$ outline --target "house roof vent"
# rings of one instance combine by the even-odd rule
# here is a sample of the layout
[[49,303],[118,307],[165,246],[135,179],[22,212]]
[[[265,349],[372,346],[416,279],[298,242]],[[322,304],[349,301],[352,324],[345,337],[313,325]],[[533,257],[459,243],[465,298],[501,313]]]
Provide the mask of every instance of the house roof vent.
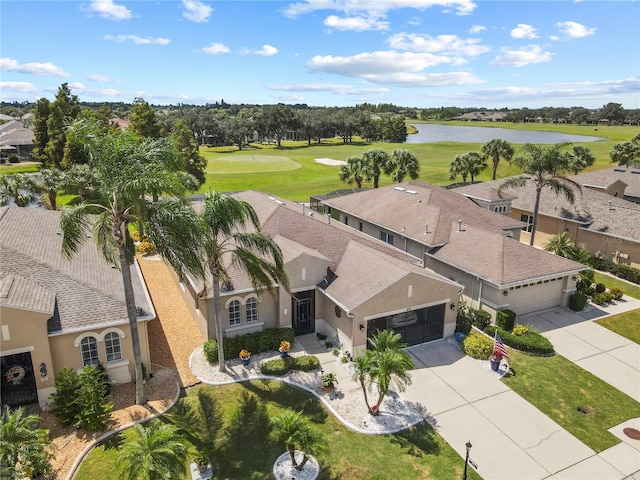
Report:
[[394,187],[395,190],[400,191],[405,191],[405,189],[406,188],[402,187],[396,186],[398,187]]

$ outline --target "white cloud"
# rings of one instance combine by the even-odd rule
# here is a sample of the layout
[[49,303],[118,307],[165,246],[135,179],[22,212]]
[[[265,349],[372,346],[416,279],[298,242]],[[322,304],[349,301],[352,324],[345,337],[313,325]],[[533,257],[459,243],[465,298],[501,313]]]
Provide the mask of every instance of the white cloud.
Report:
[[98,13],[103,18],[114,20],[127,20],[132,18],[132,12],[124,6],[115,4],[112,0],[92,0],[87,10],[89,11]]
[[272,56],[277,54],[278,53],[278,49],[277,48],[270,45],[265,44],[260,50],[256,50],[244,49],[243,48],[241,52],[244,54],[252,54],[266,56]]
[[411,17],[407,22],[408,24],[416,26],[421,24],[421,19],[418,17]]
[[356,1],[352,0],[304,0],[297,3],[289,4],[284,11],[285,16],[292,17],[296,17],[303,14],[321,10],[333,10],[350,14],[364,12],[380,16],[384,16],[388,11],[396,9],[411,8],[419,10],[423,10],[427,8],[439,6],[445,8],[455,8],[456,13],[460,15],[466,15],[472,13],[477,6],[472,0],[360,0]]
[[502,48],[502,53],[489,63],[489,65],[496,66],[510,66],[521,67],[526,65],[546,62],[550,61],[552,56],[550,52],[544,52],[540,46],[536,45],[531,45],[517,50],[510,50],[506,48]]
[[596,28],[589,28],[579,23],[571,21],[567,21],[565,22],[557,22],[556,25],[564,35],[573,38],[581,38],[595,34]]
[[24,94],[36,92],[37,88],[32,84],[28,82],[0,82],[0,90],[5,91],[10,91],[19,93]]
[[71,76],[60,67],[49,62],[43,63],[29,63],[21,64],[16,60],[9,57],[0,58],[0,70],[7,71],[15,71],[20,73],[36,75],[51,75],[61,77],[68,77]]
[[466,56],[474,56],[489,52],[490,48],[480,44],[480,40],[476,39],[462,39],[455,35],[441,35],[434,37],[424,34],[419,34],[399,33],[389,37],[388,42],[392,48],[418,52],[441,53]]
[[114,36],[108,34],[103,36],[106,40],[110,40],[115,41],[119,43],[130,41],[138,45],[168,45],[172,40],[160,37],[155,38],[151,37],[141,37],[137,35],[129,34],[131,35],[118,35]]
[[468,85],[482,83],[484,82],[474,75],[468,72],[426,73],[416,73],[401,72],[381,75],[365,75],[362,77],[371,82],[402,87],[429,87],[452,86]]
[[474,25],[469,29],[469,33],[472,34],[476,34],[487,30],[486,27],[479,25]]
[[110,82],[112,81],[110,77],[100,74],[90,74],[88,77],[89,80],[93,82],[100,83],[105,83]]
[[290,94],[286,94],[288,95],[280,95],[275,98],[280,102],[290,104],[302,103],[304,101],[304,97],[300,95]]
[[531,39],[538,38],[537,31],[533,26],[525,24],[518,24],[516,28],[512,29],[510,33],[511,37],[517,39]]
[[79,82],[73,82],[68,85],[70,89],[75,90],[84,90],[85,88],[83,84]]
[[228,47],[221,43],[215,42],[216,43],[211,43],[208,47],[204,47],[200,50],[205,53],[214,55],[218,54],[227,53],[230,51]]
[[315,56],[308,62],[308,66],[311,70],[356,77],[363,77],[369,74],[377,75],[404,72],[415,72],[441,64],[451,63],[452,59],[445,56],[438,56],[427,53],[421,53],[385,51],[377,51],[370,53],[362,53],[348,57],[327,55],[323,56]]
[[199,1],[195,0],[183,0],[183,5],[185,10],[183,12],[183,16],[189,20],[195,22],[200,23],[204,23],[208,22],[210,16],[214,10],[213,8]]
[[289,85],[268,85],[265,87],[271,90],[293,92],[329,92],[341,95],[379,94],[388,92],[389,88],[357,88],[350,85],[323,83],[309,83],[311,84]]
[[380,21],[377,17],[340,17],[333,15],[331,15],[324,20],[324,24],[329,27],[337,30],[348,31],[346,30],[355,31],[382,30],[387,30],[389,27],[389,22]]

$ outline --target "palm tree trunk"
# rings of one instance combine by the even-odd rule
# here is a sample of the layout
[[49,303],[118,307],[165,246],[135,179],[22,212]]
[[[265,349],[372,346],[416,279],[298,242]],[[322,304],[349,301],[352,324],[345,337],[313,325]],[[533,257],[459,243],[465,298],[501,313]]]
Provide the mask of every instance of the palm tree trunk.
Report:
[[370,414],[373,414],[372,410],[368,401],[368,398],[366,386],[363,379],[361,379],[360,382],[364,397],[365,403]]
[[536,194],[534,208],[533,216],[531,233],[530,240],[530,246],[534,246],[534,241],[537,225],[537,221],[540,199],[541,193],[543,185],[542,186],[540,180],[536,189]]
[[218,346],[218,353],[219,371],[224,372],[226,371],[225,357],[224,352],[223,343],[222,320],[222,308],[220,294],[220,283],[219,276],[214,272],[214,268],[211,269],[214,294],[214,319],[215,323],[216,339]]
[[122,244],[119,248],[119,256],[124,289],[127,312],[131,333],[135,367],[135,389],[136,403],[140,405],[145,404],[147,400],[145,394],[144,381],[142,369],[141,349],[137,321],[137,314],[131,275],[130,265],[128,261],[125,247]]
[[494,155],[493,159],[493,163],[492,180],[496,180],[496,175],[499,162],[499,157],[500,156]]

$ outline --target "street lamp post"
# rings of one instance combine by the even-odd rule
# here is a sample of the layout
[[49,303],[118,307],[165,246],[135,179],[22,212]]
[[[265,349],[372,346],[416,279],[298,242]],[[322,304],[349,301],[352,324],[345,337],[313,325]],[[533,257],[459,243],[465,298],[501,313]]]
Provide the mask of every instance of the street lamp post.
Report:
[[472,445],[470,441],[469,440],[465,445],[466,449],[466,453],[465,464],[464,469],[463,480],[467,480],[467,470],[469,458],[469,454],[471,447],[472,449]]

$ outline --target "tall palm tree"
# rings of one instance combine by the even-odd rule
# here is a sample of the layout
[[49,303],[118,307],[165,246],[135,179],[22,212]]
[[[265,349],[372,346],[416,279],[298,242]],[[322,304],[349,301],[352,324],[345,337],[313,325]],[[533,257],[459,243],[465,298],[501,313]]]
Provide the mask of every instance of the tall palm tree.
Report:
[[575,201],[574,187],[581,193],[581,188],[578,183],[564,176],[570,167],[571,156],[565,152],[562,152],[562,148],[565,144],[546,145],[525,144],[522,149],[524,154],[516,157],[511,162],[520,168],[526,175],[509,178],[499,186],[498,192],[502,192],[506,188],[521,188],[529,182],[534,182],[536,191],[530,241],[530,246],[534,245],[540,199],[543,188],[547,187],[557,195],[562,194],[572,205]]
[[185,462],[187,451],[184,441],[178,433],[177,428],[170,424],[164,424],[158,420],[152,420],[146,428],[139,424],[134,427],[137,434],[137,440],[125,443],[121,448],[116,460],[116,465],[121,473],[121,478],[128,480],[164,480],[168,478],[183,478],[185,471]]
[[471,181],[473,182],[476,176],[480,174],[482,170],[487,169],[487,164],[482,155],[476,152],[467,152],[467,153],[456,156],[450,166],[450,179],[455,179],[457,175],[461,175],[464,183],[467,181],[467,176],[471,176]]
[[385,170],[386,175],[393,173],[393,180],[396,182],[401,183],[407,176],[413,180],[419,178],[420,165],[414,153],[407,149],[394,149],[392,153],[391,160]]
[[370,174],[373,181],[373,187],[374,189],[379,187],[379,179],[382,172],[386,173],[390,165],[390,158],[387,152],[381,149],[372,149],[365,151],[362,155],[363,161],[370,166]]
[[583,146],[575,145],[570,153],[569,170],[575,174],[577,174],[581,171],[595,163],[595,157],[592,153],[589,148]]
[[50,471],[51,467],[49,462],[53,455],[46,450],[49,444],[49,430],[37,428],[40,418],[36,415],[27,415],[23,407],[12,409],[4,407],[0,415],[0,478],[31,478]]
[[174,150],[167,147],[167,143],[151,139],[141,140],[131,132],[127,131],[101,136],[96,134],[92,125],[80,122],[74,125],[77,135],[82,138],[89,154],[90,165],[99,177],[99,201],[92,203],[83,202],[77,206],[62,210],[61,221],[63,254],[71,259],[87,239],[87,230],[92,227],[93,237],[105,260],[121,272],[128,320],[130,325],[136,375],[136,404],[146,404],[143,380],[141,350],[137,322],[137,314],[130,267],[134,260],[135,250],[129,231],[129,223],[134,222],[143,223],[153,217],[153,227],[148,234],[160,254],[169,261],[179,273],[184,267],[197,274],[203,270],[196,254],[198,246],[188,225],[196,218],[192,209],[176,201],[161,202],[151,210],[140,206],[147,203],[143,194],[148,191],[161,191],[180,197],[184,195],[185,189],[177,174],[167,171],[165,157],[176,154]]
[[347,159],[347,165],[342,165],[339,172],[339,176],[340,180],[349,184],[355,183],[358,189],[362,188],[362,181],[369,181],[371,178],[369,165],[365,161],[363,157],[357,156],[352,156]]
[[44,168],[39,171],[41,177],[39,184],[40,190],[45,193],[49,208],[52,210],[57,210],[57,199],[58,191],[63,188],[66,183],[66,178],[65,174],[62,170],[55,168]]
[[39,187],[32,175],[24,174],[14,174],[10,175],[0,175],[0,205],[5,205],[12,201],[19,207],[27,207],[38,199],[40,191]]
[[271,294],[275,294],[275,283],[288,292],[289,286],[288,278],[284,270],[282,254],[280,248],[270,236],[262,232],[257,214],[249,203],[219,192],[210,192],[205,195],[199,217],[201,238],[198,243],[202,245],[205,268],[211,273],[214,298],[214,313],[216,337],[218,344],[219,371],[226,371],[223,340],[223,323],[221,295],[221,285],[230,282],[229,267],[233,265],[246,273],[254,290],[264,289]]
[[492,158],[492,180],[496,180],[496,174],[500,159],[502,158],[509,162],[512,160],[515,152],[511,144],[505,140],[496,138],[491,140],[483,145],[481,148],[482,153],[487,157]]
[[636,138],[629,142],[622,142],[614,145],[610,153],[611,162],[623,166],[636,165],[640,165],[640,141],[636,141]]
[[[383,330],[375,333],[369,340],[371,348],[362,355],[356,357],[355,361],[354,380],[359,382],[363,390],[368,410],[371,415],[379,415],[379,409],[385,397],[389,392],[393,381],[399,390],[403,391],[405,387],[412,382],[408,370],[415,367],[409,355],[403,350],[407,345],[400,342],[400,335],[392,330]],[[378,395],[377,402],[374,406],[369,406],[366,389],[374,383],[376,386]]]

